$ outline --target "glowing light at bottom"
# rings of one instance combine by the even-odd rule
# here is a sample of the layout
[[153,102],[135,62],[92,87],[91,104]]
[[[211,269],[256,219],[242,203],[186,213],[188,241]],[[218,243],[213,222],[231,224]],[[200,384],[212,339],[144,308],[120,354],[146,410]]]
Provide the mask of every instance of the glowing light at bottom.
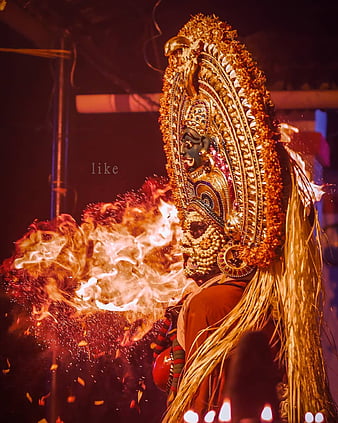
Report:
[[216,415],[216,412],[214,410],[210,410],[205,416],[204,418],[204,422],[207,423],[213,423]]
[[199,421],[199,417],[197,413],[191,410],[188,410],[184,415],[184,422],[191,423],[197,423]]
[[226,399],[223,404],[220,410],[219,417],[218,417],[220,422],[230,422],[231,420],[231,407],[230,400]]
[[312,413],[310,412],[306,412],[305,415],[305,423],[313,423],[314,421],[314,417]]
[[267,404],[266,404],[263,409],[261,415],[261,421],[264,422],[272,422],[273,419],[271,406]]
[[317,412],[319,413],[316,413],[315,417],[315,421],[316,423],[320,423],[324,422],[324,416],[321,412]]

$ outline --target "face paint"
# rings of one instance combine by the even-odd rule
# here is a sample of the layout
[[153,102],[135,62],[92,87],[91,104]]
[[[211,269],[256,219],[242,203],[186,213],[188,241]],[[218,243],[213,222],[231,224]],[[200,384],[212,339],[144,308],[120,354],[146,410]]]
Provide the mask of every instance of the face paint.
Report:
[[205,153],[207,152],[210,142],[208,138],[204,136],[199,135],[196,130],[190,128],[186,128],[182,136],[180,147],[180,153],[185,166],[186,170],[190,172],[197,169],[203,164],[205,160]]

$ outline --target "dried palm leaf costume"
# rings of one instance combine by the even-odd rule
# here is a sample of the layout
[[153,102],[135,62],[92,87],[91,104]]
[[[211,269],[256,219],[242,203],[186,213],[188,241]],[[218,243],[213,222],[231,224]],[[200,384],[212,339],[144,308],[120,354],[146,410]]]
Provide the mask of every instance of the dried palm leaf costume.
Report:
[[[215,303],[220,301],[217,289],[223,287],[225,295],[223,302],[232,301],[227,311],[213,319],[214,328],[201,334],[203,342],[190,342],[186,365],[180,378],[177,394],[168,407],[164,422],[181,422],[185,411],[194,407],[202,381],[223,373],[223,368],[242,336],[248,332],[261,330],[273,319],[275,330],[271,344],[276,338],[280,346],[275,358],[287,376],[287,397],[282,410],[288,421],[294,423],[301,422],[306,411],[323,411],[328,420],[335,419],[335,407],[330,395],[320,341],[321,315],[321,256],[316,234],[317,217],[313,208],[306,200],[313,198],[310,185],[303,183],[308,191],[299,189],[300,174],[290,160],[282,158],[284,149],[279,141],[279,132],[274,120],[272,103],[265,87],[265,79],[231,27],[212,16],[196,15],[165,46],[169,62],[164,78],[163,96],[161,100],[160,121],[165,144],[168,171],[183,228],[183,249],[186,275],[200,282],[200,290],[215,296]],[[189,317],[189,300],[178,318],[184,326]],[[189,333],[177,337],[174,349],[179,350],[180,340],[189,338]]]

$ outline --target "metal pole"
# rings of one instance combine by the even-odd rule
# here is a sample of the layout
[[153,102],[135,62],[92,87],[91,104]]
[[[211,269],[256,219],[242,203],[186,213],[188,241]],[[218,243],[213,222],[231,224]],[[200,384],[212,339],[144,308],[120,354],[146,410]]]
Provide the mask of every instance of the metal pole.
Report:
[[[69,118],[69,65],[66,57],[60,57],[57,61],[56,87],[54,97],[54,111],[53,134],[52,159],[51,186],[51,204],[50,211],[52,219],[66,211],[67,180],[68,154]],[[62,34],[60,41],[60,48],[65,51],[66,35]]]
[[[66,211],[67,182],[69,131],[69,94],[70,66],[67,58],[63,57],[57,59],[55,70],[55,87],[54,98],[53,121],[52,165],[51,174],[51,196],[50,215],[52,219]],[[52,346],[52,364],[57,366],[51,371],[50,390],[51,394],[50,401],[49,419],[50,423],[56,423],[58,416],[57,377],[57,373],[58,361],[56,345]],[[60,49],[65,51],[66,35],[64,32],[60,38]]]

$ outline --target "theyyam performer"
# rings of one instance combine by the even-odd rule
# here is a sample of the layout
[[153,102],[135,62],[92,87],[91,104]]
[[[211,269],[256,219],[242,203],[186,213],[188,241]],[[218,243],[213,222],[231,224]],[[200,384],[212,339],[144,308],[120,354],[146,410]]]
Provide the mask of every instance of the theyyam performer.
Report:
[[[200,15],[192,18],[164,48],[169,61],[165,74],[160,111],[160,123],[164,139],[168,171],[183,230],[182,248],[186,276],[195,280],[199,288],[176,307],[168,310],[166,323],[155,349],[156,360],[154,374],[163,354],[170,354],[172,366],[168,389],[168,408],[162,422],[181,422],[186,411],[192,408],[202,416],[210,410],[218,410],[224,400],[229,362],[243,336],[249,333],[263,332],[268,338],[277,372],[276,386],[279,390],[279,420],[291,423],[303,423],[305,412],[322,412],[328,421],[338,421],[335,405],[330,394],[321,344],[322,288],[318,218],[314,206],[315,196],[311,185],[281,140],[279,127],[275,120],[272,102],[266,89],[264,76],[232,28],[214,16]],[[173,344],[165,352],[167,335]]]

